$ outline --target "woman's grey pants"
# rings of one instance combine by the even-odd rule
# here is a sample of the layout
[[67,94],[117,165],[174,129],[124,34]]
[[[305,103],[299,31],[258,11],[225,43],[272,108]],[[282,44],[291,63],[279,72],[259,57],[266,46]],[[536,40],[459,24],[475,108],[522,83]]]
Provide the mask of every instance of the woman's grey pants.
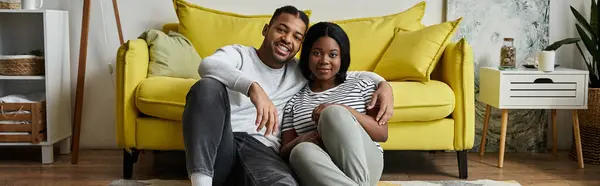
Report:
[[383,155],[366,132],[351,113],[345,107],[333,105],[326,108],[321,113],[317,129],[321,137],[326,150],[325,150],[313,143],[307,142],[300,143],[292,149],[290,156],[290,165],[299,178],[302,185],[318,186],[319,185],[342,185],[346,186],[353,185],[376,185],[381,176],[383,168]]

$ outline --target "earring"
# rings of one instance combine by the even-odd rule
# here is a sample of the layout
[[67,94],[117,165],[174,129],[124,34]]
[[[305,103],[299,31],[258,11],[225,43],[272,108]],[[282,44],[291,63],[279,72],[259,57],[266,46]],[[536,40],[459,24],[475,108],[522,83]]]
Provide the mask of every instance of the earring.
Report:
[[314,80],[314,75],[311,73],[309,77],[310,80]]

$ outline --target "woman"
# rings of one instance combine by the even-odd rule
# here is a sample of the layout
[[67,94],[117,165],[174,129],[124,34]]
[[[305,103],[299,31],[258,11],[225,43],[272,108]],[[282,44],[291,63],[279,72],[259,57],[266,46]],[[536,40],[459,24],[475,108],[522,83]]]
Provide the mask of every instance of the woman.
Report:
[[302,48],[299,65],[304,76],[310,82],[288,102],[284,109],[282,132],[282,147],[280,153],[283,159],[289,161],[290,165],[303,185],[376,185],[381,175],[383,167],[383,151],[377,142],[387,141],[387,124],[380,125],[373,116],[367,115],[367,105],[371,100],[372,95],[375,90],[375,84],[371,80],[354,77],[347,77],[346,73],[350,63],[350,51],[349,40],[342,28],[333,23],[322,22],[314,25],[307,32]]

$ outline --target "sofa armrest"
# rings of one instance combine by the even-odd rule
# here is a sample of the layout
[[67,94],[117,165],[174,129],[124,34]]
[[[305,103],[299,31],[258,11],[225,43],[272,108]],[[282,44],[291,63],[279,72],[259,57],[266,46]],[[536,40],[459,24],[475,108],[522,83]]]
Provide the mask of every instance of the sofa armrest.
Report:
[[449,44],[446,49],[437,68],[439,68],[435,77],[449,85],[454,92],[456,101],[454,110],[452,114],[455,124],[455,135],[454,144],[455,150],[463,150],[472,149],[474,140],[475,120],[474,89],[474,68],[473,53],[472,49],[464,38],[457,42]]
[[136,127],[136,120],[139,112],[135,104],[135,92],[140,82],[147,78],[149,59],[148,45],[145,40],[139,39],[130,40],[119,47],[116,61],[117,67],[116,82],[117,80],[116,97],[116,133],[117,143],[120,148],[130,148],[136,146]]

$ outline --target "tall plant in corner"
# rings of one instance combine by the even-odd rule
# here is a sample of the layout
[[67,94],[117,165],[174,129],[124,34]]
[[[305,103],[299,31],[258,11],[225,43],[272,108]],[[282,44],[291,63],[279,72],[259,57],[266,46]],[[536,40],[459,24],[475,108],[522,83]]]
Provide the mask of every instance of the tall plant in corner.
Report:
[[[580,131],[585,131],[580,134],[582,143],[581,144],[583,152],[583,159],[585,163],[600,164],[600,154],[596,153],[597,145],[594,144],[600,144],[600,139],[597,138],[596,134],[600,134],[600,119],[598,115],[600,112],[600,7],[596,0],[591,0],[590,21],[588,22],[576,9],[571,6],[571,10],[579,24],[576,24],[577,31],[588,53],[591,57],[591,59],[586,56],[579,43],[575,43],[586,64],[589,74],[590,80],[587,101],[587,109],[580,110],[578,115]],[[569,155],[572,159],[577,159],[576,154],[575,146],[572,145]]]
[[586,64],[587,68],[589,72],[590,80],[590,88],[600,88],[600,27],[599,23],[600,19],[600,7],[596,1],[597,0],[591,0],[592,2],[590,14],[590,19],[589,23],[573,6],[570,7],[572,12],[579,23],[576,26],[577,31],[583,43],[591,57],[591,59],[587,58],[579,43],[575,43]]

